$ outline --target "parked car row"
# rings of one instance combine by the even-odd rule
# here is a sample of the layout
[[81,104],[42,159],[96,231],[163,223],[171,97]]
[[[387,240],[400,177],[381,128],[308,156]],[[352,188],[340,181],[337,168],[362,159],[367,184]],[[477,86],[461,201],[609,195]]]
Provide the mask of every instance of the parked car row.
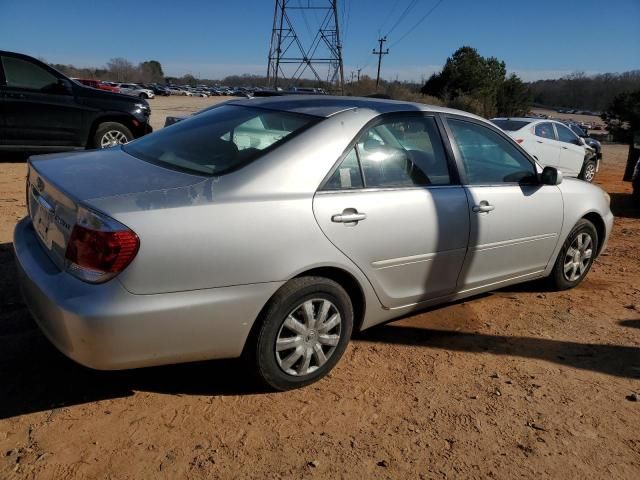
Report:
[[[543,165],[558,168],[566,176],[579,178],[588,182],[592,182],[598,170],[600,160],[595,149],[585,143],[585,140],[564,123],[554,120],[525,117],[520,118],[495,118],[490,121],[501,128]],[[581,129],[582,134],[586,135]]]

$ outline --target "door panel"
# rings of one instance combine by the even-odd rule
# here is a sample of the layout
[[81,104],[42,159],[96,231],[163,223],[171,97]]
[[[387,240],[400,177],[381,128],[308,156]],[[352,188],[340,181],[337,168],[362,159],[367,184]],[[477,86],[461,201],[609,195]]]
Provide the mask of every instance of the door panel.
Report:
[[569,176],[577,176],[581,171],[585,155],[585,150],[583,146],[575,143],[579,141],[579,137],[567,127],[559,124],[554,124],[558,137],[559,143],[561,147],[558,167],[561,171]]
[[[383,305],[392,308],[415,303],[451,293],[456,289],[457,279],[464,260],[469,232],[469,223],[466,194],[461,186],[414,188],[387,190],[361,190],[346,192],[320,192],[315,196],[313,206],[316,219],[328,239],[358,266],[370,280]],[[366,218],[357,222],[341,223],[335,221],[335,216],[345,213],[350,214],[365,214]]]
[[[530,186],[507,185],[503,186],[466,186],[471,215],[470,228],[469,251],[460,279],[461,289],[466,290],[514,277],[544,270],[550,259],[557,242],[563,219],[563,203],[561,194],[557,186]],[[494,208],[486,212],[474,212],[474,207],[485,203]]]
[[534,164],[516,146],[513,141],[494,128],[477,121],[448,118],[447,124],[451,131],[452,146],[464,171],[464,181],[470,215],[470,229],[468,253],[458,283],[462,291],[478,288],[516,277],[543,271],[548,263],[557,242],[563,219],[563,200],[558,186],[539,185]]
[[83,111],[76,103],[73,95],[62,95],[36,92],[8,87],[4,101],[5,119],[5,139],[8,144],[33,145],[78,146],[83,144],[86,139],[81,139]]

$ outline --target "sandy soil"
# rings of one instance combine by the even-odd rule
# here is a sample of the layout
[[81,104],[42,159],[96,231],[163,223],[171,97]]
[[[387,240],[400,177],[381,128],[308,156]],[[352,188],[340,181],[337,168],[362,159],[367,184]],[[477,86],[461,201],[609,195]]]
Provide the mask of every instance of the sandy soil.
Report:
[[[16,285],[11,243],[12,226],[24,212],[24,162],[0,162],[0,479],[121,478],[488,478],[640,478],[640,403],[626,398],[634,392],[640,393],[640,211],[629,207],[629,185],[620,181],[627,149],[616,145],[605,147],[603,168],[597,181],[611,193],[617,220],[607,253],[598,260],[585,283],[571,291],[553,294],[537,283],[507,289],[375,328],[354,339],[341,362],[327,379],[301,390],[277,394],[258,391],[240,361],[219,361],[125,372],[95,372],[78,366],[58,353],[38,331],[22,302]],[[154,121],[179,105],[175,98],[157,100]],[[207,104],[207,99],[187,99],[198,107]]]

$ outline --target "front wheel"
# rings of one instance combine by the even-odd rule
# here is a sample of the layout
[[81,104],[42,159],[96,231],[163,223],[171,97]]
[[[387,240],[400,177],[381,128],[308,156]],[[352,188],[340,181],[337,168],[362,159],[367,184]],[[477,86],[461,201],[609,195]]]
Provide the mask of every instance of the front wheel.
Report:
[[133,135],[127,127],[117,122],[106,122],[101,124],[100,124],[96,130],[93,141],[94,147],[99,148],[106,148],[116,146],[127,143],[133,139]]
[[572,288],[578,285],[585,277],[589,271],[592,265],[598,250],[599,241],[596,229],[590,221],[582,218],[571,231],[558,255],[553,269],[549,279],[552,286],[555,290],[564,290]]
[[329,279],[321,277],[300,277],[290,281],[275,294],[261,315],[260,324],[247,353],[255,367],[260,378],[266,385],[276,390],[287,390],[304,386],[314,382],[325,376],[336,364],[344,352],[350,339],[353,327],[353,308],[349,296],[339,284]]
[[145,93],[140,93],[139,96],[139,98],[143,99],[147,99],[150,97]]
[[595,160],[592,158],[585,161],[583,165],[582,171],[580,173],[579,178],[590,183],[594,180],[596,173],[597,165]]

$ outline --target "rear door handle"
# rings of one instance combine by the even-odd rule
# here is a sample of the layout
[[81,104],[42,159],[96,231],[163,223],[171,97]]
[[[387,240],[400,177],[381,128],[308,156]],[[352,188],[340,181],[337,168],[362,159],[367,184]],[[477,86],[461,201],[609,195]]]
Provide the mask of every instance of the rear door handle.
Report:
[[569,148],[565,146],[562,146],[562,149],[566,149],[565,150]]
[[359,212],[355,209],[349,208],[344,210],[341,214],[334,214],[331,218],[332,222],[339,223],[356,223],[360,221],[365,220],[368,216],[364,213]]
[[473,212],[478,213],[487,213],[495,209],[495,206],[491,205],[486,201],[481,201],[479,205],[474,205],[472,208]]

